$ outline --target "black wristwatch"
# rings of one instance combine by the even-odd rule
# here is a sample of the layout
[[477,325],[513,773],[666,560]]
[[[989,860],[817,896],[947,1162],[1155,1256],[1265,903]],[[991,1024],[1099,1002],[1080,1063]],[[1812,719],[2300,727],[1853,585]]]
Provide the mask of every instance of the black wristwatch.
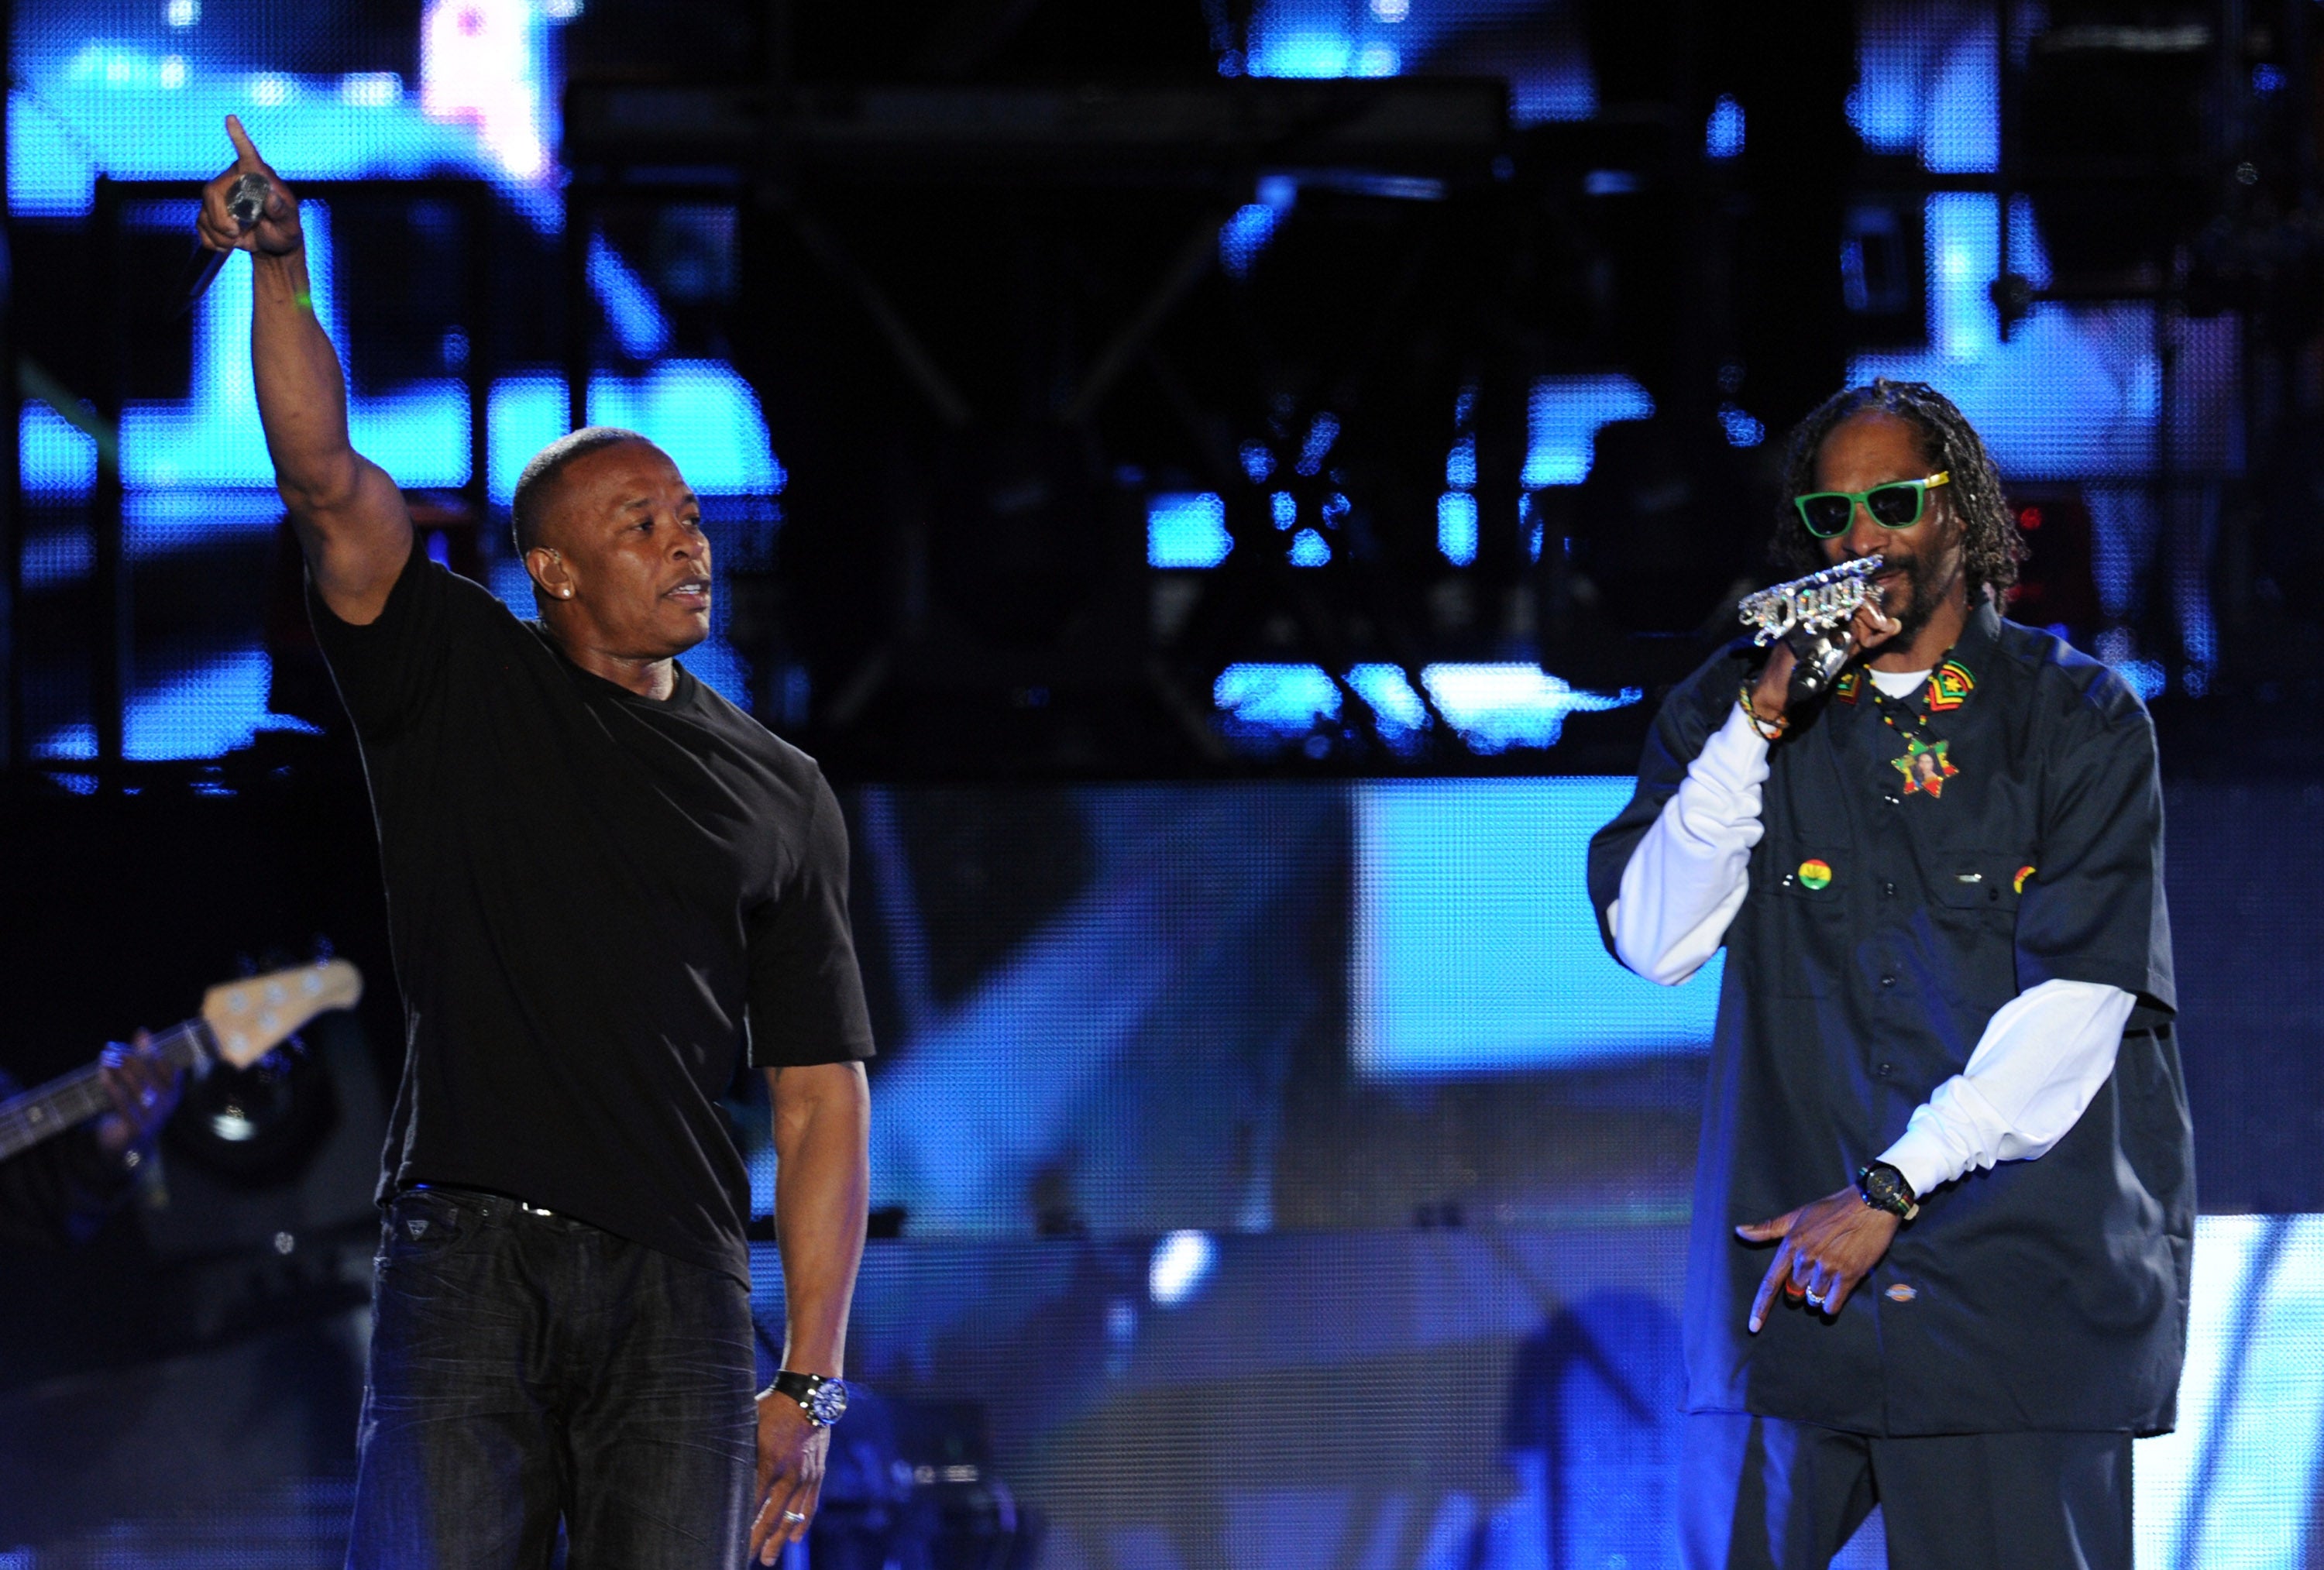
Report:
[[1913,1220],[1918,1214],[1917,1198],[1899,1170],[1886,1162],[1873,1162],[1862,1168],[1858,1174],[1857,1185],[1867,1207],[1886,1211],[1905,1221]]
[[786,1371],[779,1372],[770,1388],[772,1391],[788,1398],[798,1403],[814,1427],[829,1427],[836,1423],[845,1412],[848,1403],[847,1385],[839,1378]]

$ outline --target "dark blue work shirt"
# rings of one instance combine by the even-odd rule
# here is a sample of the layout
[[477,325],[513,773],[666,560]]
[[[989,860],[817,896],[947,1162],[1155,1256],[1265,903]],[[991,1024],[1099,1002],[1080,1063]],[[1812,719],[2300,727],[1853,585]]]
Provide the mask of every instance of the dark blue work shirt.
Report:
[[[1685,1334],[1690,1410],[1742,1410],[1877,1435],[2044,1430],[2168,1430],[2183,1354],[2194,1210],[2191,1134],[2172,1020],[2175,1001],[2163,886],[2162,803],[2152,727],[2138,698],[2116,674],[2055,638],[2005,621],[1986,603],[1932,679],[1908,701],[1882,699],[1860,671],[1772,749],[1747,899],[1729,926],[1692,1208]],[[1755,1337],[1746,1317],[1774,1250],[1738,1240],[1734,1226],[1778,1216],[1841,1188],[1902,1134],[1912,1113],[1966,1065],[1993,1014],[2018,994],[2053,978],[2107,984],[2139,1000],[2112,1075],[2071,1131],[2043,1156],[1973,1171],[1932,1194],[1836,1319],[1779,1306]],[[1592,840],[1589,880],[1602,927],[1630,854],[1734,704],[1756,656],[1738,641],[1676,688],[1659,712],[1631,803]]]

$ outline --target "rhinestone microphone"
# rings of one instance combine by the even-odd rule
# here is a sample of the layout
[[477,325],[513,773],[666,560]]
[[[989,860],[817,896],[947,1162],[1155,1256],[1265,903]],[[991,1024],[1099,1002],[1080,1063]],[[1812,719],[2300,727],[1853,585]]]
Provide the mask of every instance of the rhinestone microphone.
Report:
[[1880,590],[1871,580],[1883,567],[1883,558],[1870,555],[1769,587],[1741,599],[1738,607],[1739,620],[1754,629],[1754,642],[1762,647],[1799,632],[1819,636],[1845,625],[1863,604],[1880,605]]

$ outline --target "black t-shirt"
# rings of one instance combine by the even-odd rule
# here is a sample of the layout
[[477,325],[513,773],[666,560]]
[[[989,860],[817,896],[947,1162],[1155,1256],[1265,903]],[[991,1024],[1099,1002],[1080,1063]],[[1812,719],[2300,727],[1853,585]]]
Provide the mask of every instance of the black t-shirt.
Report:
[[680,669],[669,700],[644,699],[571,663],[540,623],[521,621],[486,592],[414,551],[379,618],[365,627],[343,622],[310,591],[311,618],[362,744],[383,852],[393,953],[406,1007],[407,1059],[386,1143],[381,1198],[418,1182],[466,1186],[507,1193],[747,1281],[748,1176],[717,1103],[742,1060],[770,1068],[862,1060],[873,1051],[848,921],[846,832],[836,802],[815,763]]

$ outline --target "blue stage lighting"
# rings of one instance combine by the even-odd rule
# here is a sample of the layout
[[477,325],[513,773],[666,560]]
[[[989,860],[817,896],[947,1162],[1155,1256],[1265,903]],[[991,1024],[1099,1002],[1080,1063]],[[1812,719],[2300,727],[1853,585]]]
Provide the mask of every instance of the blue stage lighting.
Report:
[[1646,418],[1654,413],[1654,403],[1643,387],[1627,375],[1607,374],[1543,377],[1532,386],[1529,402],[1530,443],[1521,478],[1526,489],[1579,484],[1587,477],[1592,462],[1596,430],[1612,421]]
[[1440,551],[1448,562],[1463,567],[1474,563],[1479,543],[1479,519],[1475,497],[1463,491],[1449,491],[1440,496],[1438,505],[1438,541]]
[[1231,552],[1233,543],[1226,527],[1223,500],[1215,493],[1162,493],[1149,500],[1148,518],[1148,562],[1151,567],[1166,569],[1205,569],[1219,566]]
[[1587,839],[1627,803],[1634,783],[1623,778],[1372,782],[1355,786],[1355,928],[1351,962],[1351,1056],[1360,1074],[1387,1079],[1567,1067],[1707,1047],[1716,1010],[1721,958],[1677,988],[1659,987],[1625,970],[1604,951],[1584,883]]
[[1746,123],[1744,110],[1731,96],[1721,95],[1717,99],[1706,126],[1706,155],[1716,160],[1728,160],[1740,156],[1746,145]]
[[1175,1307],[1190,1299],[1206,1281],[1217,1262],[1217,1247],[1208,1234],[1198,1230],[1176,1230],[1157,1242],[1151,1257],[1148,1272],[1148,1296],[1157,1307]]

